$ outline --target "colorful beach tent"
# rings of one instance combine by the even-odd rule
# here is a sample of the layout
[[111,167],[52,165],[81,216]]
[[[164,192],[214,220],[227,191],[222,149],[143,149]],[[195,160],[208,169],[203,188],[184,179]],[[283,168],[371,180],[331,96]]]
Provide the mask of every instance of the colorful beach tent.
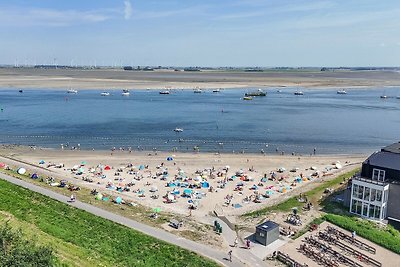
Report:
[[110,170],[112,168],[108,165],[106,165],[104,169],[105,170]]
[[173,161],[173,158],[171,157],[167,157],[167,159],[165,160],[169,161]]
[[45,164],[45,161],[44,160],[40,160],[39,163],[40,164]]
[[5,168],[6,164],[1,162],[0,163],[0,169]]
[[118,196],[115,201],[117,204],[121,204],[122,200],[122,198]]
[[183,193],[186,195],[191,195],[192,194],[192,190],[187,188],[188,189],[184,189]]
[[161,208],[159,207],[155,207],[157,208],[153,208],[153,212],[157,213],[161,212]]

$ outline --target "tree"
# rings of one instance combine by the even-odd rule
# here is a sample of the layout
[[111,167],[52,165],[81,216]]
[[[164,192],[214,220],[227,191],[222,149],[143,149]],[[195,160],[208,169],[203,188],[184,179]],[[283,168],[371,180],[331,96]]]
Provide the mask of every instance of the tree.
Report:
[[23,238],[23,234],[21,230],[13,230],[7,221],[0,229],[0,265],[6,267],[29,267],[38,266],[42,267],[53,266],[56,259],[51,248],[46,246],[42,246],[35,244],[35,242],[27,240]]

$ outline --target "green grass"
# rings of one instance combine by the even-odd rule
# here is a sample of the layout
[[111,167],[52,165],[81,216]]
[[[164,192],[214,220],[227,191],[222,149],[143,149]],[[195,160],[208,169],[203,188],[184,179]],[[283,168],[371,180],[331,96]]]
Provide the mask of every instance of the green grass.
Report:
[[[337,188],[343,180],[351,177],[361,169],[357,168],[356,169],[341,175],[331,180],[325,182],[320,185],[309,191],[305,194],[308,198],[314,205],[320,202],[324,192],[326,188]],[[273,206],[267,207],[254,211],[243,214],[242,216],[247,217],[257,217],[262,216],[274,211],[287,212],[292,210],[292,208],[296,207],[300,210],[305,205],[297,200],[299,196],[295,196],[290,198],[285,201]]]
[[398,254],[400,254],[400,232],[395,229],[390,225],[386,226],[378,227],[376,223],[354,216],[350,216],[331,214],[326,214],[322,218],[340,227],[349,231],[356,231],[357,235],[369,240]]
[[[0,179],[0,210],[10,214],[19,222],[27,225],[31,225],[41,233],[63,243],[69,244],[78,249],[84,259],[98,263],[104,266],[217,266],[217,264],[194,253],[143,234],[139,232],[96,216],[28,190],[4,181]],[[67,245],[64,250],[69,250]]]

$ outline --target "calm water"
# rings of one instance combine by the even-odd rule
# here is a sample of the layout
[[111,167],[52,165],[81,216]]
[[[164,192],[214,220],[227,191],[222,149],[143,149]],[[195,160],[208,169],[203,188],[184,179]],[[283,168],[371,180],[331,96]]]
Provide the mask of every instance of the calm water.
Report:
[[[340,153],[371,152],[387,144],[400,140],[400,99],[395,98],[400,92],[400,88],[349,90],[347,95],[338,95],[335,90],[304,90],[305,96],[293,96],[294,88],[286,88],[281,94],[274,89],[269,89],[266,97],[255,98],[251,101],[242,101],[243,94],[252,90],[223,90],[219,93],[205,92],[196,95],[191,91],[175,91],[169,95],[159,95],[157,91],[131,91],[130,97],[123,97],[120,90],[111,91],[112,96],[104,97],[100,96],[101,90],[80,90],[77,95],[68,94],[64,91],[54,90],[26,90],[21,94],[15,89],[0,89],[0,106],[3,110],[0,114],[0,142],[55,147],[68,143],[73,147],[79,143],[83,149],[99,148],[124,147],[167,150],[177,147],[179,151],[191,151],[194,146],[199,146],[201,151],[237,151],[259,152],[262,148],[267,152],[275,152],[276,148],[287,153],[297,152],[310,154],[315,146],[317,153]],[[385,100],[378,98],[382,93],[395,97]],[[181,134],[172,131],[177,127],[185,129]]]

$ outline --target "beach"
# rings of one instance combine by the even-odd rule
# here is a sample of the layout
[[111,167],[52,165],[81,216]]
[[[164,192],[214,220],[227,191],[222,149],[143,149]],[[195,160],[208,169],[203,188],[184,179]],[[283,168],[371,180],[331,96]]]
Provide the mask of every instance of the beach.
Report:
[[302,87],[315,89],[348,87],[355,88],[361,88],[379,86],[400,86],[400,76],[398,72],[392,71],[356,71],[348,70],[322,71],[318,69],[268,70],[261,72],[248,72],[237,70],[205,70],[193,72],[187,71],[162,70],[146,71],[125,71],[121,69],[47,69],[25,68],[0,68],[0,88],[23,88],[64,89],[68,88],[83,89],[93,89],[108,90],[125,88],[126,89],[161,89],[165,88],[176,89],[192,89],[197,87],[205,89],[217,88],[272,87],[279,87],[284,90],[284,87]]
[[[104,194],[110,194],[121,197],[126,202],[132,201],[150,208],[158,207],[165,211],[183,215],[190,215],[201,218],[213,211],[222,212],[226,215],[238,215],[279,202],[293,195],[306,191],[320,183],[339,174],[354,168],[364,159],[366,155],[336,155],[310,156],[235,154],[144,152],[122,150],[108,151],[61,150],[21,147],[10,147],[4,146],[0,151],[1,155],[32,164],[28,172],[41,174],[43,168],[50,170],[58,179],[66,179],[74,184],[96,190]],[[6,163],[18,167],[18,162],[5,158],[0,159]],[[190,213],[189,206],[194,208]],[[124,190],[129,187],[129,191]]]

